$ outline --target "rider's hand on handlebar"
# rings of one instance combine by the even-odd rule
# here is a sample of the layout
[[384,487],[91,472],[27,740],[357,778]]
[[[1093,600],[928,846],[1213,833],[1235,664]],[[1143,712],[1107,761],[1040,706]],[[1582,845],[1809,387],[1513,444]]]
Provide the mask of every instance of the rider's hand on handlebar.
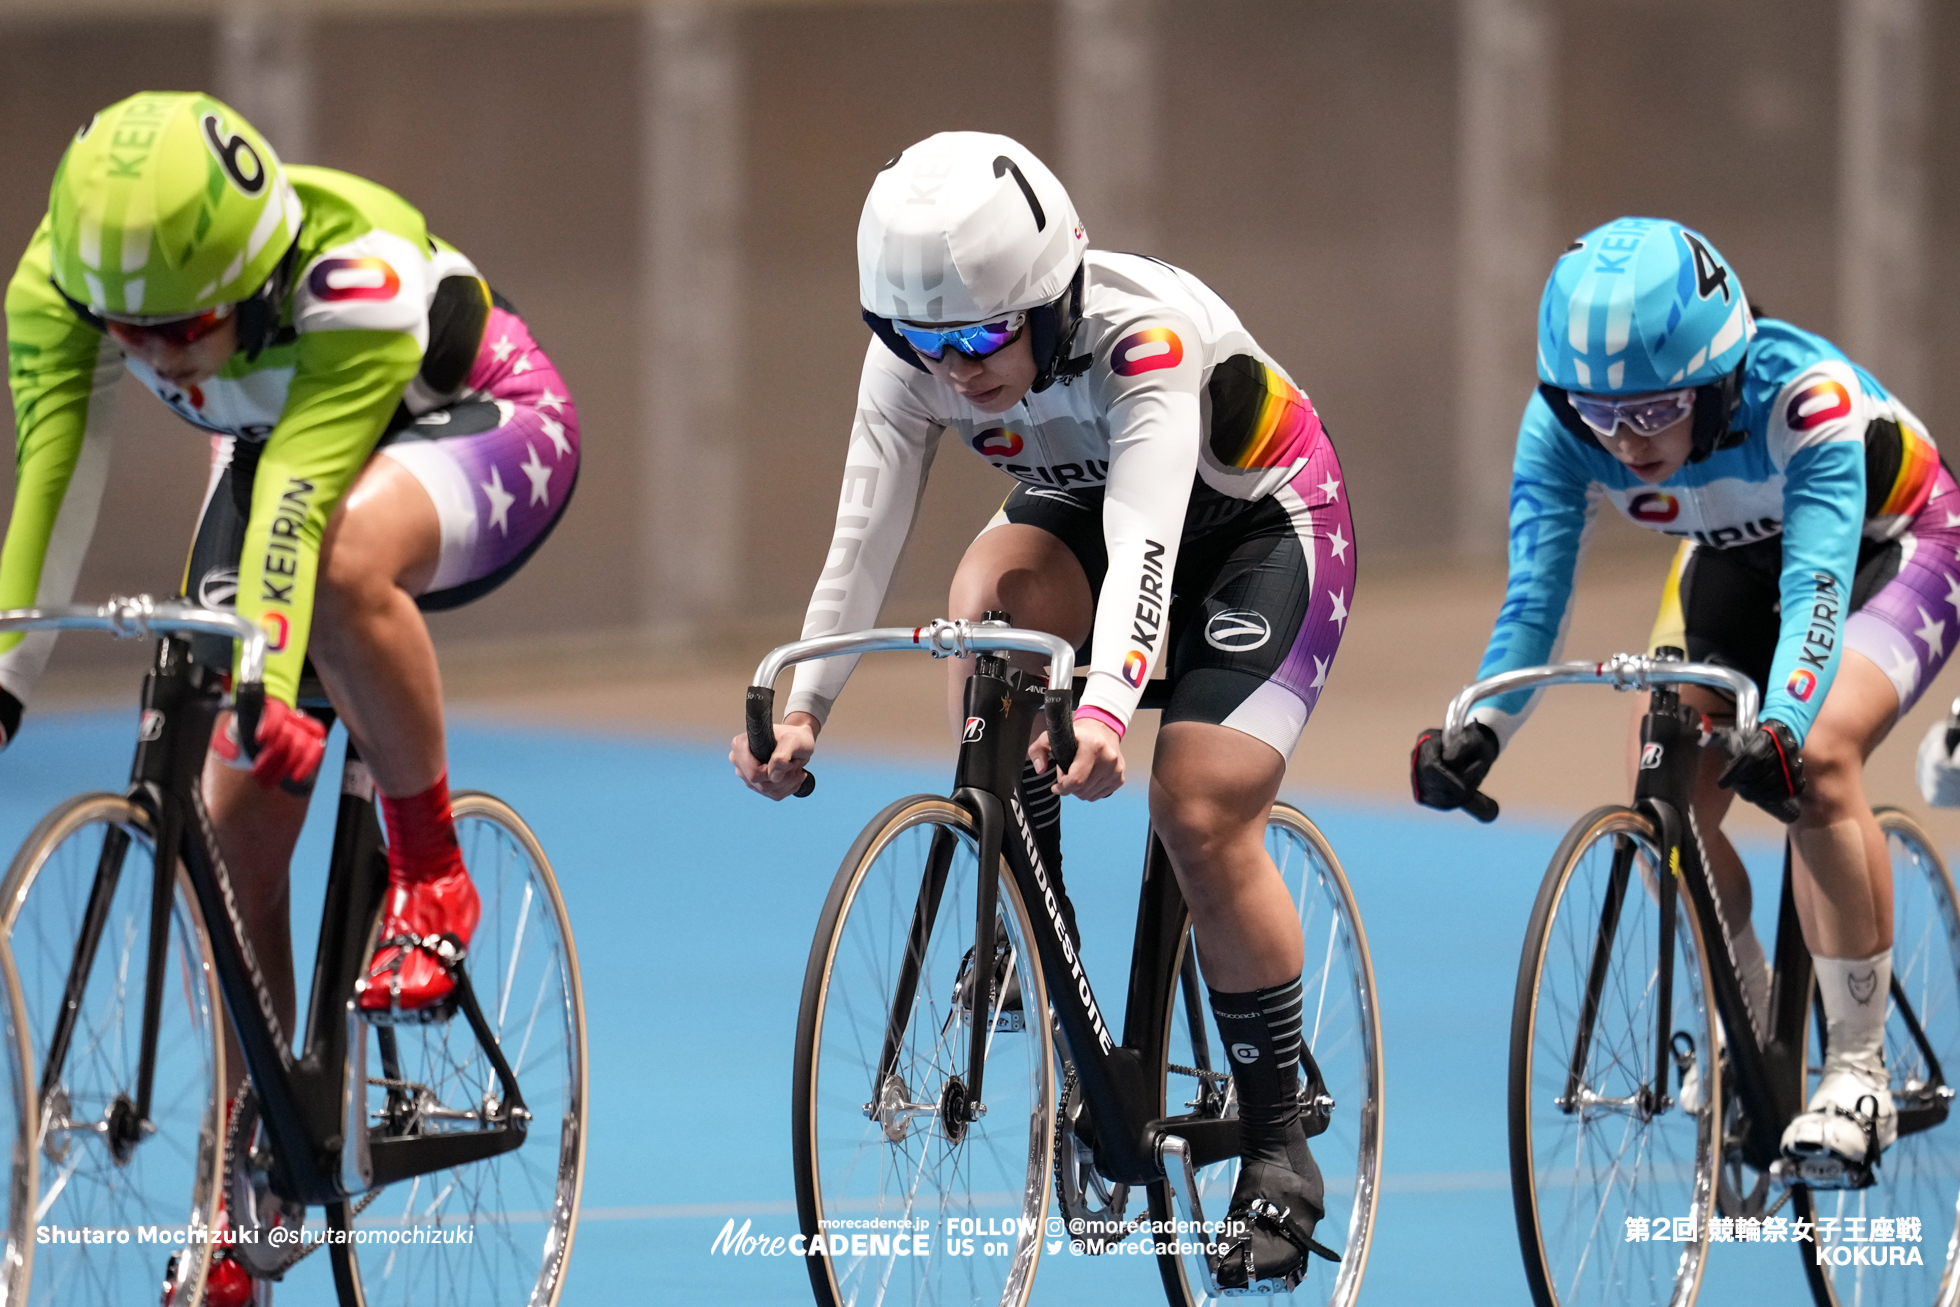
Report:
[[[1078,717],[1074,723],[1078,751],[1073,764],[1057,781],[1056,792],[1092,801],[1110,796],[1125,783],[1125,763],[1120,736],[1109,725],[1090,717]],[[1042,773],[1048,771],[1053,765],[1048,733],[1044,730],[1030,746],[1028,757]]]
[[1805,785],[1800,748],[1791,730],[1780,721],[1764,720],[1745,737],[1732,732],[1726,740],[1731,759],[1719,782],[1786,824],[1795,820]]
[[1463,738],[1453,747],[1445,748],[1441,728],[1429,728],[1420,734],[1411,756],[1411,779],[1414,798],[1420,804],[1441,810],[1463,808],[1479,821],[1490,822],[1498,815],[1498,803],[1477,789],[1499,755],[1500,747],[1495,733],[1483,723],[1473,722],[1466,727]]
[[235,714],[225,714],[213,736],[212,749],[226,765],[241,770],[250,770],[255,781],[263,788],[306,785],[312,779],[324,755],[326,729],[318,720],[275,698],[266,698],[253,747],[241,750]]
[[757,762],[750,751],[746,734],[738,734],[732,741],[730,760],[745,784],[754,791],[775,801],[794,795],[806,777],[805,766],[814,753],[819,726],[816,719],[808,713],[792,712],[775,729],[776,749],[766,763]]

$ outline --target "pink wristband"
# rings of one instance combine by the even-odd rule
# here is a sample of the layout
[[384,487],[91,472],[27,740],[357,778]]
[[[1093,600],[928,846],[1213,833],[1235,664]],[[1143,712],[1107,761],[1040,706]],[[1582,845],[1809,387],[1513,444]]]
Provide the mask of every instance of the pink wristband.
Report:
[[1092,706],[1081,706],[1076,709],[1073,719],[1079,721],[1085,719],[1095,720],[1109,727],[1121,738],[1125,735],[1126,731],[1122,722],[1106,710]]

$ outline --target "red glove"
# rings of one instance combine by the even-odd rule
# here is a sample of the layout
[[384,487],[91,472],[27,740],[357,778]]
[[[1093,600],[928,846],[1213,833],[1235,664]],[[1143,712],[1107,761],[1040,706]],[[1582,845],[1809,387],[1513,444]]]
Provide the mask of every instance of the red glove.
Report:
[[268,789],[283,785],[303,785],[310,781],[322,761],[325,749],[326,727],[310,716],[277,699],[269,697],[265,700],[253,748],[240,750],[236,715],[227,715],[223,729],[214,735],[212,749],[226,765],[242,770],[249,769],[257,783]]

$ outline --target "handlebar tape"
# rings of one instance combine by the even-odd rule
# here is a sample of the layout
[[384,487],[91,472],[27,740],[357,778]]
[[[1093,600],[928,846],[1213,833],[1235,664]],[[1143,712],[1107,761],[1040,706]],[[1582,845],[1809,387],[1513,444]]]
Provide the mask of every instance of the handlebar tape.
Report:
[[247,683],[236,688],[233,705],[240,747],[246,757],[256,760],[258,753],[257,732],[263,717],[265,699],[263,683]]
[[1073,726],[1073,697],[1070,686],[1048,689],[1045,693],[1045,708],[1051,753],[1055,765],[1064,773],[1071,767],[1077,752],[1077,742]]
[[[773,710],[775,691],[773,687],[751,685],[746,689],[745,707],[747,743],[752,756],[758,763],[766,763],[775,753],[777,741],[773,726]],[[814,791],[817,778],[806,767],[804,780],[795,793],[796,797],[806,797]]]

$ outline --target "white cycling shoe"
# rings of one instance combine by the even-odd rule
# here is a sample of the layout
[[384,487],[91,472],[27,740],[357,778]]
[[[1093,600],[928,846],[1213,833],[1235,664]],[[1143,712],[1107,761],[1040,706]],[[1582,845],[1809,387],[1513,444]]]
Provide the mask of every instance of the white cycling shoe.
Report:
[[1681,1074],[1680,1083],[1675,1100],[1676,1106],[1684,1113],[1691,1116],[1699,1113],[1703,1105],[1702,1082],[1698,1056]]
[[1883,1068],[1827,1064],[1827,1070],[1809,1104],[1809,1109],[1791,1122],[1782,1138],[1782,1150],[1795,1171],[1795,1177],[1813,1188],[1861,1187],[1871,1182],[1871,1173],[1882,1151],[1897,1140],[1897,1114]]

